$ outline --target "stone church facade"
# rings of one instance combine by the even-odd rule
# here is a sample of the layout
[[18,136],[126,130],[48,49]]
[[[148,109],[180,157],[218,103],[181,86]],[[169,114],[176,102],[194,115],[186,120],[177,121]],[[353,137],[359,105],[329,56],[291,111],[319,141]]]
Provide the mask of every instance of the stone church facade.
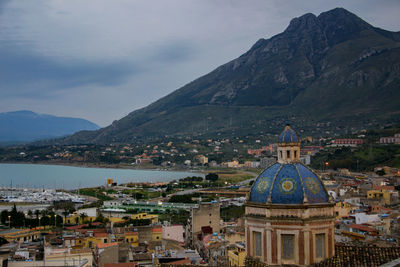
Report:
[[315,172],[300,162],[300,142],[296,133],[287,125],[278,140],[278,162],[272,165],[262,172],[252,186],[249,199],[246,203],[245,218],[246,244],[246,252],[248,257],[256,258],[269,265],[278,265],[287,264],[305,266],[319,262],[334,256],[334,204],[330,200],[323,183]]

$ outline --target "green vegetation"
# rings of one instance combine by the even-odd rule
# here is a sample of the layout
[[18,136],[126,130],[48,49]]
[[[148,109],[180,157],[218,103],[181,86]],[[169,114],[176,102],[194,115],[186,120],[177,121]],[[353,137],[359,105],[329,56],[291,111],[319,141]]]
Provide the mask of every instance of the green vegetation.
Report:
[[113,198],[108,196],[103,193],[105,192],[101,187],[98,187],[94,188],[84,188],[80,189],[80,194],[83,195],[94,197],[98,199],[103,201],[112,200]]
[[190,214],[188,211],[182,210],[167,210],[165,213],[159,214],[159,222],[168,221],[172,224],[179,224],[186,225],[188,220],[190,216]]
[[49,226],[55,226],[59,227],[62,226],[63,220],[61,216],[55,214],[53,211],[44,210],[40,211],[36,210],[33,215],[33,212],[28,212],[29,214],[27,218],[24,213],[17,210],[15,204],[11,211],[3,210],[0,214],[0,220],[2,224],[13,227],[26,227]]
[[206,180],[214,182],[218,180],[219,177],[217,173],[210,173],[206,175],[205,178]]
[[220,212],[221,216],[221,218],[225,221],[233,221],[244,216],[245,211],[245,207],[244,205],[239,207],[235,206],[232,206],[221,208]]
[[169,200],[170,203],[187,203],[191,204],[192,203],[196,203],[196,202],[192,200],[192,198],[201,196],[197,193],[194,194],[176,195],[171,196]]
[[339,148],[332,148],[326,151],[322,151],[316,154],[311,160],[313,168],[324,168],[325,161],[329,163],[328,167],[333,169],[344,168],[354,171],[370,171],[374,169],[374,167],[381,166],[388,166],[400,168],[400,145],[388,145],[370,144],[366,144],[357,148],[351,148],[347,147]]

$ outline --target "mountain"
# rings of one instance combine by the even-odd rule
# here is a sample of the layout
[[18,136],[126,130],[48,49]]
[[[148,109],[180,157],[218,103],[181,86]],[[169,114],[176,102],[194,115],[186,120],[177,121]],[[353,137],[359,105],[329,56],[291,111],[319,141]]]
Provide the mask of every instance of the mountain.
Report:
[[31,111],[17,111],[13,112],[0,113],[0,142],[4,143],[21,142],[28,142],[41,139],[59,137],[72,134],[78,131],[87,130],[96,130],[100,128],[99,126],[87,120],[77,118],[59,117],[50,115],[38,114]]
[[337,8],[319,15],[307,14],[293,19],[285,31],[269,39],[261,39],[252,46],[249,51],[144,108],[134,111],[125,117],[100,130],[80,132],[59,141],[66,143],[93,143],[130,142],[136,138],[146,138],[156,136],[210,135],[232,133],[237,135],[266,132],[275,132],[281,129],[284,123],[289,122],[299,126],[307,132],[315,128],[316,122],[323,122],[337,131],[364,127],[375,124],[393,122],[400,114],[400,32],[391,32],[372,26],[357,16],[342,8]]

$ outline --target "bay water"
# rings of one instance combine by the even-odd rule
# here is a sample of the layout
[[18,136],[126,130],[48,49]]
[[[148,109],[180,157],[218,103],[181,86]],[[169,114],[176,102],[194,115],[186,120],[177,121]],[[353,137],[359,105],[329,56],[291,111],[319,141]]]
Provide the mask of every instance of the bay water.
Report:
[[65,189],[73,189],[105,185],[108,178],[112,178],[117,184],[132,182],[166,182],[190,176],[198,176],[205,177],[200,173],[152,170],[121,169],[107,168],[76,167],[72,166],[31,164],[0,164],[0,187],[11,187],[28,188],[42,188]]

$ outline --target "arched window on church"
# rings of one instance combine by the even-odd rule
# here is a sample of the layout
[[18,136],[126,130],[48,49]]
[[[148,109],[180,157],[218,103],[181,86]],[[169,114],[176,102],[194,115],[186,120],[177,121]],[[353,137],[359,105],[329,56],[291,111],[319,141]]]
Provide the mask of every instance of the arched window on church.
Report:
[[282,234],[281,237],[282,260],[293,260],[295,256],[294,248],[295,236],[294,234]]
[[325,257],[325,234],[323,233],[319,234],[316,234],[315,238],[316,248],[316,258],[319,259],[324,259]]
[[261,232],[258,232],[254,231],[253,234],[253,246],[254,256],[259,257],[263,256],[262,255],[261,248],[262,250],[261,237]]

